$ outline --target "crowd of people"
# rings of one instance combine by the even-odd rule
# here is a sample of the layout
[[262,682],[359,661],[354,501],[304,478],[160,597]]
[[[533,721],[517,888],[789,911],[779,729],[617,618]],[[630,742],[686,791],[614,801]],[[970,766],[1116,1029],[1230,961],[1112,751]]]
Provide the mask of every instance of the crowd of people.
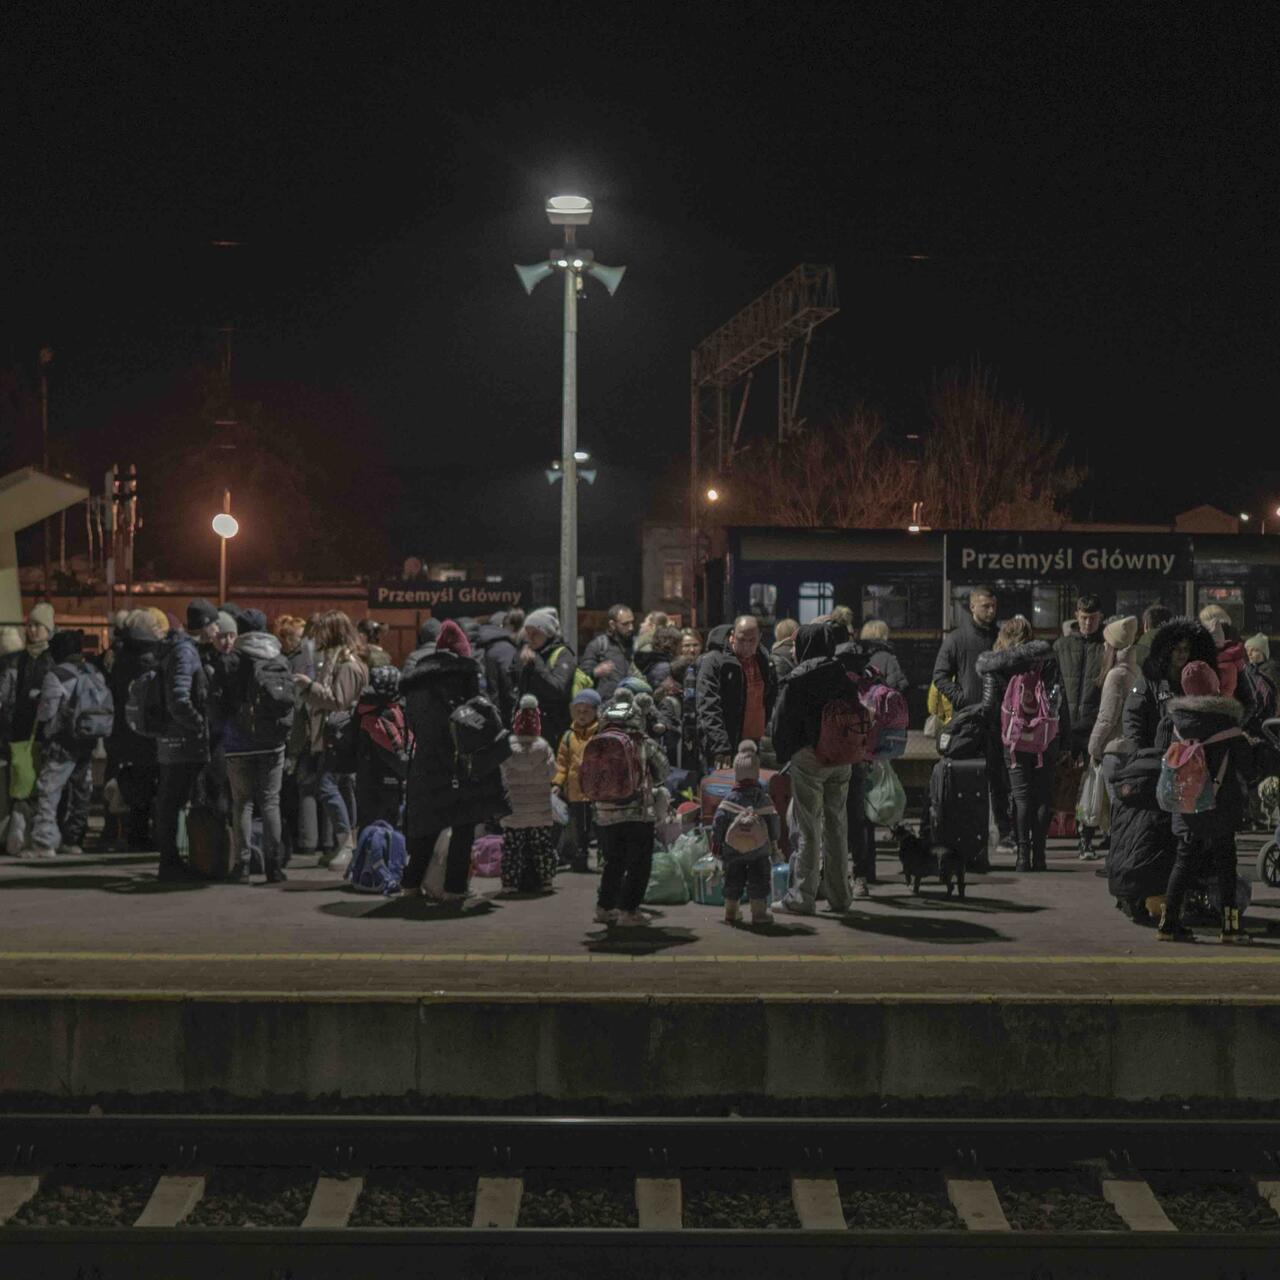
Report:
[[[292,857],[316,854],[320,865],[343,874],[377,841],[403,841],[403,865],[392,887],[465,908],[479,842],[497,841],[504,890],[546,892],[561,871],[599,873],[595,922],[638,927],[658,830],[708,774],[725,777],[725,797],[706,821],[712,851],[724,861],[726,919],[736,923],[744,893],[755,924],[776,908],[795,915],[845,911],[876,884],[875,835],[864,794],[905,741],[905,676],[885,623],[839,607],[808,625],[780,619],[768,638],[750,614],[702,634],[615,604],[602,631],[577,654],[552,607],[425,623],[401,668],[380,645],[378,623],[333,610],[304,619],[193,599],[183,621],[147,607],[117,615],[106,652],[88,657],[82,632],[58,627],[48,603],[33,607],[23,633],[0,634],[0,739],[8,765],[6,851],[42,860],[81,852],[88,831],[95,749],[105,747],[105,848],[159,851],[158,878],[175,881],[210,874],[208,849],[226,845],[222,879],[282,883]],[[1105,856],[1112,895],[1132,919],[1156,923],[1160,939],[1189,938],[1180,913],[1193,884],[1208,877],[1221,911],[1223,940],[1240,939],[1234,835],[1249,808],[1248,784],[1275,770],[1263,725],[1276,711],[1275,669],[1265,635],[1242,641],[1217,605],[1188,620],[1153,606],[1142,617],[1104,618],[1096,596],[1081,594],[1071,626],[1051,645],[1020,615],[999,622],[995,590],[973,589],[964,622],[945,636],[932,674],[930,732],[978,735],[997,846],[1019,872],[1044,871],[1052,815],[1075,810],[1081,859]],[[1214,799],[1171,811],[1157,802],[1174,744],[1198,748]],[[785,891],[775,892],[770,872],[789,847]],[[989,869],[985,833],[971,870]]]

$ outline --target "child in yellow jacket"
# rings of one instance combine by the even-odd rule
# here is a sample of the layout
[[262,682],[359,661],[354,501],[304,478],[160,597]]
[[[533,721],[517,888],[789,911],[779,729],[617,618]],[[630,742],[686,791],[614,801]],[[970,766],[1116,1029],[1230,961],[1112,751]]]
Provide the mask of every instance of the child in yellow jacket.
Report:
[[574,696],[571,705],[572,727],[563,734],[558,746],[556,771],[553,780],[553,789],[568,805],[574,850],[571,869],[576,872],[588,872],[588,849],[592,820],[592,804],[583,794],[580,783],[580,769],[587,743],[599,729],[598,713],[602,700],[595,689],[583,689]]

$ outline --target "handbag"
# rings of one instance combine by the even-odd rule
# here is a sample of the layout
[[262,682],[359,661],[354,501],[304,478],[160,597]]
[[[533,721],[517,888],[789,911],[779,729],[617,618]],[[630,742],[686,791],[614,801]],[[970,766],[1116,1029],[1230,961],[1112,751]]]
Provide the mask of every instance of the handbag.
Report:
[[37,775],[35,760],[35,742],[33,729],[32,737],[25,741],[14,741],[10,743],[9,776],[9,797],[16,800],[28,800],[35,791]]

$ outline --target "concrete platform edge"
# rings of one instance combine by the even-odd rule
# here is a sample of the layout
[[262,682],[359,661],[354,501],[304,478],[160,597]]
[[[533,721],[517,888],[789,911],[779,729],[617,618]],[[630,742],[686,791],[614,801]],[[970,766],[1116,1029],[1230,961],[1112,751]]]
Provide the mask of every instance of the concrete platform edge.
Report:
[[1219,996],[1210,998],[1027,996],[766,996],[438,995],[163,993],[81,992],[0,993],[0,1091],[68,1094],[226,1091],[246,1098],[264,1094],[430,1095],[501,1099],[537,1095],[570,1103],[577,1099],[751,1095],[785,1098],[972,1096],[1085,1096],[1134,1100],[1172,1096],[1268,1099],[1280,1098],[1280,999],[1267,996]]

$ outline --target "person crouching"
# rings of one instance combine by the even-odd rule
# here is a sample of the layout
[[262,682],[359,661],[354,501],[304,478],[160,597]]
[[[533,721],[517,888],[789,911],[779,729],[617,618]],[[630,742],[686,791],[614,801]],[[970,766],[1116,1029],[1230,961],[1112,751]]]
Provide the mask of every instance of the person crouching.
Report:
[[512,720],[511,755],[500,767],[512,812],[501,819],[504,830],[504,850],[501,863],[501,880],[504,890],[547,891],[552,888],[556,869],[559,832],[551,806],[551,786],[557,763],[550,747],[541,734],[541,717],[537,697],[526,693],[520,699]]
[[712,826],[711,849],[724,863],[725,922],[737,923],[743,887],[747,888],[752,924],[768,923],[772,918],[768,910],[772,857],[780,831],[779,818],[766,788],[761,785],[759,751],[756,742],[745,740],[739,745],[734,762],[735,786],[717,807]]

